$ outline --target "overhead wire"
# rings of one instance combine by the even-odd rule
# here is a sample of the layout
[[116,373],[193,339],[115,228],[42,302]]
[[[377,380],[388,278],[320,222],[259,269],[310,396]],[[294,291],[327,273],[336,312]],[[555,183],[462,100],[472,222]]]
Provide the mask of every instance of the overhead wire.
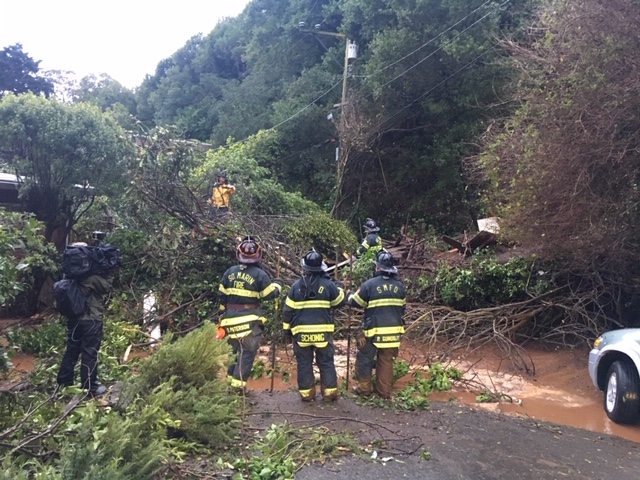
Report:
[[[460,32],[448,42],[444,44],[416,63],[381,86],[383,88],[407,73],[420,64],[438,52],[458,39],[461,35],[493,13],[492,10],[464,29]],[[491,2],[491,0],[488,0],[453,25],[408,54],[366,77],[372,76],[383,71],[407,58],[433,42]],[[489,49],[433,87],[393,114],[382,121],[380,125],[386,122],[417,101],[421,98],[428,94],[473,63],[479,58],[493,49]],[[265,130],[267,131],[274,130],[294,119],[336,88],[342,82],[342,78],[330,88],[304,107],[283,121]],[[242,140],[233,142],[229,144],[219,146],[211,151],[216,151],[234,145],[241,144],[249,140],[250,136]],[[497,6],[499,7],[503,6],[511,0],[506,0]],[[312,10],[317,3],[317,0],[312,7]],[[310,9],[307,19],[311,12]]]
[[[473,27],[493,13],[493,11],[491,11],[481,17],[456,35],[449,41],[443,44],[435,50],[422,59],[411,66],[390,80],[383,84],[378,88],[382,89],[391,83],[404,75],[440,51],[447,46],[451,44],[467,31]],[[498,6],[500,7],[508,3],[511,0],[506,0]]]
[[495,49],[491,47],[480,54],[460,68],[431,88],[419,96],[391,115],[383,119],[378,125],[380,126],[387,122],[413,104],[422,98],[428,95],[440,86],[448,81],[456,75],[462,71],[469,67],[473,64],[480,58]]
[[389,68],[404,60],[419,51],[447,33],[474,14],[479,10],[487,5],[494,0],[486,0],[486,1],[464,17],[440,33],[412,51],[404,56],[395,61],[364,77],[370,77],[376,75]]

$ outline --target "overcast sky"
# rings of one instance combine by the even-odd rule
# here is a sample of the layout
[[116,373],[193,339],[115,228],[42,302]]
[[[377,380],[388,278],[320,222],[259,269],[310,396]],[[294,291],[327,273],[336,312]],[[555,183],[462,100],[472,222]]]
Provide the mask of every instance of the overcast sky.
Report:
[[153,74],[159,61],[168,57],[185,44],[188,39],[199,33],[208,34],[221,18],[237,16],[245,7],[249,0],[21,0],[0,0],[0,50],[16,43],[23,44],[23,51],[35,60],[40,60],[40,70],[64,70],[73,71],[80,77],[91,73],[95,74],[106,73],[130,89],[139,86],[146,74]]

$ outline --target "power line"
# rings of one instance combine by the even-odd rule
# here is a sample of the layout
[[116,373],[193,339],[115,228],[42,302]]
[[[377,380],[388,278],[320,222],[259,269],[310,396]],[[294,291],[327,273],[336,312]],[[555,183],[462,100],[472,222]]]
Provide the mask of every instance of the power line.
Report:
[[494,0],[486,0],[485,3],[481,5],[461,19],[457,22],[446,29],[440,33],[409,53],[397,60],[364,77],[370,77],[376,75],[389,68],[404,60],[415,53],[419,51],[450,31],[468,18],[474,14],[479,10],[487,5]]
[[382,120],[378,125],[381,126],[388,121],[422,98],[428,95],[440,86],[445,83],[456,75],[476,62],[480,58],[495,49],[491,47],[457,70],[434,86],[430,89],[423,93],[400,109],[391,115]]
[[[397,75],[393,78],[379,87],[381,89],[393,82],[410,71],[414,68],[422,63],[440,51],[447,46],[451,44],[456,40],[463,34],[471,28],[486,18],[494,12],[489,12],[480,18],[464,29],[455,36],[449,41],[445,43],[425,57],[411,66],[401,73]],[[505,0],[499,7],[503,6],[511,0]]]
[[[265,130],[267,131],[274,130],[286,123],[292,120],[312,106],[318,101],[335,89],[336,87],[342,83],[342,79],[341,79],[326,91],[316,98],[311,102],[301,109],[286,119],[276,125]],[[222,145],[216,148],[211,150],[213,153],[223,148],[226,148],[234,145],[238,145],[248,141],[251,136],[246,138],[242,140],[236,141],[226,145]]]

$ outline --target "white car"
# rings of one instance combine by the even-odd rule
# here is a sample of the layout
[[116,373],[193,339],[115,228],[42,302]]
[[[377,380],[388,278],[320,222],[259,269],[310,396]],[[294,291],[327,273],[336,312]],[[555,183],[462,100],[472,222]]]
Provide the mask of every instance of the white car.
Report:
[[629,328],[607,332],[596,339],[589,355],[589,373],[594,385],[605,393],[604,398],[604,408],[607,415],[612,421],[622,424],[631,424],[636,423],[640,414],[640,328]]

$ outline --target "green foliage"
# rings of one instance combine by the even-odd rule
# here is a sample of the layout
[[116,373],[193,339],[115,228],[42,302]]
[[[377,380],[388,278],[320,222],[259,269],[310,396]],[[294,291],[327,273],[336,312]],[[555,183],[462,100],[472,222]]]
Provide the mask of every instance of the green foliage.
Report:
[[341,455],[346,451],[355,451],[359,450],[356,444],[349,436],[342,434],[330,434],[326,428],[299,428],[286,423],[279,425],[271,425],[261,437],[252,445],[250,455],[235,460],[231,466],[240,472],[232,478],[236,479],[247,478],[254,480],[278,480],[293,479],[296,472],[305,465],[316,461],[323,462],[330,458]]
[[45,356],[60,353],[64,348],[66,336],[66,331],[64,318],[55,318],[44,322],[37,328],[28,327],[16,328],[10,330],[7,335],[7,341],[11,346],[16,348],[23,353],[38,356]]
[[170,418],[153,403],[137,407],[134,415],[123,415],[104,411],[91,405],[75,411],[72,419],[66,425],[66,433],[75,435],[71,447],[63,450],[59,462],[61,479],[74,478],[116,480],[153,479],[163,467],[163,463],[169,456],[171,451],[165,439],[166,434],[163,426],[173,423]]
[[433,279],[424,281],[421,285],[424,289],[435,287],[437,301],[461,310],[469,310],[522,300],[531,295],[538,295],[550,289],[550,276],[542,270],[537,269],[535,260],[529,260],[519,257],[512,258],[506,263],[499,263],[495,256],[481,253],[474,256],[469,266],[452,269],[447,265],[438,265]]
[[251,374],[251,378],[256,379],[262,378],[265,374],[266,370],[266,366],[262,360],[256,360],[253,365],[253,366]]
[[[209,325],[171,343],[170,335],[155,355],[139,364],[140,376],[127,378],[118,392],[118,403],[107,408],[85,398],[76,409],[68,396],[81,394],[78,389],[68,388],[51,397],[54,387],[44,381],[44,376],[53,380],[58,365],[45,365],[31,375],[31,382],[37,387],[24,394],[0,397],[0,428],[7,433],[3,438],[5,449],[24,441],[26,437],[39,438],[33,434],[56,426],[38,441],[20,449],[14,456],[5,456],[3,478],[50,478],[54,479],[85,478],[122,480],[160,478],[169,462],[182,462],[186,456],[209,448],[226,449],[235,441],[235,430],[239,422],[239,398],[231,394],[223,377],[228,353],[227,344],[213,339],[216,327]],[[116,331],[109,332],[115,337],[113,349],[129,341]],[[22,453],[31,450],[39,452],[38,460],[30,460]],[[6,430],[18,421],[22,422],[17,428]],[[63,410],[72,408],[67,416],[63,416]]]
[[0,98],[7,93],[19,94],[29,92],[39,95],[42,94],[48,97],[54,93],[54,87],[51,81],[40,74],[39,70],[39,65],[40,61],[33,60],[27,53],[23,51],[21,43],[17,43],[6,47],[0,51]]
[[70,106],[52,99],[48,100],[31,94],[9,95],[0,100],[0,160],[4,161],[11,170],[23,177],[24,183],[20,189],[20,195],[25,200],[27,208],[46,224],[45,237],[49,240],[56,228],[62,228],[62,239],[76,221],[81,205],[97,194],[107,192],[122,181],[123,160],[130,152],[130,143],[123,131],[108,115],[104,115],[97,107],[82,103]]
[[420,458],[424,460],[430,460],[432,459],[432,455],[429,451],[425,450],[423,450],[420,454]]
[[409,373],[409,364],[404,360],[400,359],[394,359],[393,366],[393,377],[394,381],[395,381],[403,377]]
[[280,140],[276,131],[260,131],[241,143],[231,143],[225,147],[207,152],[206,161],[194,172],[193,184],[208,186],[213,184],[219,171],[225,170],[229,176],[229,182],[236,186],[237,192],[231,199],[231,209],[235,212],[243,214],[282,215],[297,215],[314,213],[320,210],[314,203],[303,198],[299,193],[286,191],[279,181],[278,160],[280,153]]
[[[530,35],[507,47],[509,63],[516,75],[508,97],[517,108],[505,121],[495,122],[485,134],[485,146],[479,159],[485,205],[502,218],[510,238],[545,257],[561,261],[572,270],[581,272],[579,282],[593,292],[591,285],[603,283],[605,292],[598,301],[611,316],[633,325],[637,316],[637,306],[614,300],[638,295],[637,288],[627,291],[637,277],[640,239],[637,179],[640,173],[640,153],[628,145],[637,145],[640,137],[640,99],[635,88],[629,86],[628,79],[637,77],[636,65],[640,58],[640,40],[636,34],[640,14],[633,0],[613,0],[605,5],[595,0],[544,2],[534,18]],[[587,269],[592,279],[584,281]],[[602,282],[609,275],[615,277]]]
[[20,294],[26,292],[36,284],[36,278],[57,271],[58,267],[56,261],[57,253],[51,245],[47,245],[42,234],[43,224],[35,219],[34,215],[25,213],[9,212],[0,207],[0,308],[6,308],[12,305],[16,298],[21,299]]
[[[376,396],[372,396],[367,398],[359,397],[358,402],[362,404],[406,411],[411,411],[425,409],[429,407],[429,402],[428,397],[432,391],[444,391],[452,389],[452,382],[463,379],[463,372],[454,367],[447,367],[439,363],[432,364],[424,377],[420,373],[416,374],[413,380],[404,388],[392,396],[391,400],[384,400]],[[395,373],[402,373],[406,369],[398,362],[394,364],[394,380],[395,378]],[[396,364],[398,367],[396,371]]]
[[350,253],[353,249],[356,242],[356,238],[352,231],[342,222],[333,219],[326,213],[317,212],[292,220],[285,225],[284,234],[288,241],[288,246],[302,255],[312,248],[322,253],[325,258],[335,258],[336,245],[339,251]]
[[216,326],[209,323],[203,327],[173,342],[170,336],[164,339],[162,347],[140,365],[139,375],[127,388],[127,397],[138,394],[146,394],[153,392],[149,397],[180,423],[175,429],[188,440],[200,442],[212,447],[217,447],[231,443],[239,421],[238,412],[240,406],[238,397],[230,394],[229,388],[224,379],[229,352],[228,343],[215,340]]
[[351,273],[351,289],[355,291],[359,286],[367,280],[373,277],[375,270],[375,263],[377,252],[370,249],[363,254],[361,256],[353,265]]
[[[258,166],[268,168],[289,191],[298,191],[328,210],[336,198],[338,178],[334,153],[338,136],[344,153],[353,141],[342,181],[340,208],[333,212],[339,218],[354,218],[358,212],[366,212],[396,229],[410,216],[449,231],[466,227],[469,221],[464,180],[460,177],[460,160],[474,153],[474,136],[485,130],[486,104],[497,117],[506,109],[500,101],[501,88],[506,82],[508,70],[495,62],[491,39],[504,37],[519,28],[523,10],[534,0],[514,0],[503,4],[473,0],[400,2],[396,0],[381,0],[367,3],[360,0],[324,0],[317,2],[287,0],[250,3],[241,15],[218,24],[209,34],[191,37],[182,48],[158,64],[155,74],[146,79],[136,93],[141,121],[179,127],[188,137],[223,145],[230,137],[243,142],[261,130],[275,129],[279,135],[278,152],[269,159],[258,159]],[[359,53],[348,82],[349,104],[358,110],[345,124],[347,131],[339,131],[345,111],[332,107],[340,102],[344,52],[343,39],[298,28],[299,19],[322,23],[322,31],[346,33],[357,42]],[[261,207],[281,206],[279,195],[273,195]]]

